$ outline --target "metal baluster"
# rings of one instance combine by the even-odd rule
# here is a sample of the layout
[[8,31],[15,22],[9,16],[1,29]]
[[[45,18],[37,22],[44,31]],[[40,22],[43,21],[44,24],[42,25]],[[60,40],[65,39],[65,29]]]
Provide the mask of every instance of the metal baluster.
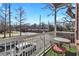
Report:
[[14,51],[14,55],[16,55],[16,50],[17,52],[16,48],[17,44],[16,46],[17,42],[16,40],[14,43],[15,48],[14,46],[15,53]]
[[5,56],[6,54],[6,42],[5,44]]
[[11,50],[12,41],[11,43],[10,41],[10,54],[12,55],[13,54]]
[[23,50],[24,45],[23,47],[24,42],[24,38],[22,41],[22,49],[23,53],[22,51],[22,56],[24,56],[23,54],[24,50],[23,52],[24,48]]
[[[32,44],[31,39],[33,38],[30,38],[30,44]],[[33,52],[31,51],[30,51],[31,54]],[[31,49],[32,50],[32,46]]]
[[[28,46],[27,48],[27,57],[28,55]],[[28,41],[29,39],[26,40]],[[27,45],[27,44],[26,43],[26,45]],[[28,43],[28,42],[27,42],[27,43]]]
[[23,39],[22,41],[20,41],[22,47],[21,47],[19,52],[22,52],[22,53],[21,53],[23,57]]
[[25,52],[25,57],[26,55],[26,39],[24,39],[25,49],[24,48]]
[[[25,44],[27,45],[27,42],[26,44],[27,40],[25,38]],[[26,48],[26,53],[27,51],[27,47]],[[26,55],[27,57],[27,54]]]
[[[24,42],[24,38],[22,41],[22,47],[21,51],[25,50],[23,49],[24,45],[23,47]],[[22,51],[22,55],[23,57],[23,53]]]
[[[20,44],[24,42],[20,41],[18,41],[19,49],[19,54],[22,50],[23,45],[22,44],[22,48]],[[23,57],[23,52],[22,55]]]

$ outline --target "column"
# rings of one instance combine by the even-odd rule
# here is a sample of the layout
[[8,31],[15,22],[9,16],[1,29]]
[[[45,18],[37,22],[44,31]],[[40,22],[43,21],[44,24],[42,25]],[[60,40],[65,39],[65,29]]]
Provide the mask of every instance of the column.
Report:
[[54,18],[54,34],[56,38],[56,8],[53,10],[55,11]]

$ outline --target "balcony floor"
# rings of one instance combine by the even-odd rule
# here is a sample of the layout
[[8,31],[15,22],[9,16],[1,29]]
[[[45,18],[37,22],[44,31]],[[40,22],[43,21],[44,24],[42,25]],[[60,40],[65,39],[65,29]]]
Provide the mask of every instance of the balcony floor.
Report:
[[[76,48],[74,47],[70,47],[72,48],[69,48],[67,52],[66,52],[64,56],[76,56]],[[61,54],[55,53],[54,50],[53,52],[51,48],[45,55],[46,56],[61,56]]]

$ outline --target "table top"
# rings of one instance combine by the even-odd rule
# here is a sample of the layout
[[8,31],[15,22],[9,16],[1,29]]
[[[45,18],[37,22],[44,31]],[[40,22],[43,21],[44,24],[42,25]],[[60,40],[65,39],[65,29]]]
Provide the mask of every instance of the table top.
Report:
[[66,43],[70,43],[70,40],[65,38],[58,37],[54,37],[56,38],[52,38],[56,41]]

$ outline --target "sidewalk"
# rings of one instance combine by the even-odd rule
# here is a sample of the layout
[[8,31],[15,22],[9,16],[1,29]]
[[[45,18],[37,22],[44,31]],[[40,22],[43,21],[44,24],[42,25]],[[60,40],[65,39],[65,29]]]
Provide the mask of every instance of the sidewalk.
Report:
[[[38,33],[27,32],[23,33],[25,32],[22,32],[22,35],[24,35],[28,36],[38,34]],[[18,32],[15,32],[11,33],[12,38],[14,36],[19,36],[21,34]],[[0,38],[3,38],[4,36],[4,34],[0,34]],[[8,34],[7,32],[6,37],[9,37],[9,33]]]

